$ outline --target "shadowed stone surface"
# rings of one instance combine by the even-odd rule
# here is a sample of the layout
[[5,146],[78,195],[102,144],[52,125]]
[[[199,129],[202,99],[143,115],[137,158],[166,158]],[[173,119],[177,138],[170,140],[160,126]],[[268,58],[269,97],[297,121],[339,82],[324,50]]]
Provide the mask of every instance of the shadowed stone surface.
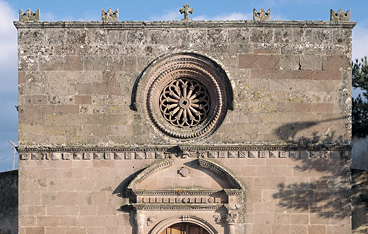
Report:
[[5,172],[0,173],[0,234],[14,234],[18,233],[18,171],[11,171]]

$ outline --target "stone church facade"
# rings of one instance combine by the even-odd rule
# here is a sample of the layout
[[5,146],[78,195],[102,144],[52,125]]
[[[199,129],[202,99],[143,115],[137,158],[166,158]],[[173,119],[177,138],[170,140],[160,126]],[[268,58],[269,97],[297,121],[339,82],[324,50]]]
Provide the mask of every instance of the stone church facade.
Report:
[[351,42],[352,30],[356,23],[350,21],[350,12],[331,11],[331,21],[270,21],[270,11],[254,11],[254,20],[240,21],[193,21],[188,18],[189,6],[181,9],[186,19],[179,21],[150,22],[118,21],[118,11],[102,11],[102,22],[40,22],[40,12],[20,12],[20,20],[14,23],[18,30],[19,66],[19,234],[77,234],[81,233],[118,234],[135,233],[139,234],[184,233],[218,234],[253,233],[351,233],[350,176],[349,172],[351,127]]

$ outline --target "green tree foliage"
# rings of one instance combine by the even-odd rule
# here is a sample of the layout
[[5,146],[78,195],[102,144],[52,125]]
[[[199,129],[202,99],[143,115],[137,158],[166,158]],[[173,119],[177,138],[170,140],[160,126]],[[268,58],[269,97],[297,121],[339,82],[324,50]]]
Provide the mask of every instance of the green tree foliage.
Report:
[[359,94],[357,98],[353,98],[352,103],[352,127],[354,137],[364,137],[368,135],[368,76],[368,68],[367,57],[363,57],[360,61],[356,60],[355,63],[353,61],[352,70],[352,84],[354,88],[358,88],[364,93]]

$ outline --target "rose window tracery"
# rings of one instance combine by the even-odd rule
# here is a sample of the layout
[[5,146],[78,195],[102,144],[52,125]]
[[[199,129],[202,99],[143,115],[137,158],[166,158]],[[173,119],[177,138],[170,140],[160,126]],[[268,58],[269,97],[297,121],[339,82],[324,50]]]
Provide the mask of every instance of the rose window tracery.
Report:
[[202,137],[213,133],[222,122],[226,114],[228,107],[227,95],[229,84],[225,72],[217,65],[212,61],[205,57],[195,54],[176,54],[155,61],[145,72],[143,76],[147,78],[144,103],[146,112],[156,128],[167,135],[171,137],[182,139],[188,139]]
[[208,92],[205,86],[195,80],[187,78],[179,78],[169,83],[163,90],[160,96],[160,100],[159,102],[162,115],[168,122],[174,126],[182,128],[185,127],[193,127],[198,125],[206,118],[209,111],[210,104],[210,100]]

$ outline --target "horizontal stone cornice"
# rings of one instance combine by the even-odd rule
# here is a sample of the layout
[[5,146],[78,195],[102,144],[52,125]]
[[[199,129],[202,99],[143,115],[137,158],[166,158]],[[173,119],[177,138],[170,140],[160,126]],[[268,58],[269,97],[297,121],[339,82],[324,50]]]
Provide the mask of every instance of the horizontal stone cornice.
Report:
[[308,151],[329,150],[346,151],[351,150],[352,145],[348,144],[317,144],[305,145],[283,144],[242,144],[237,145],[232,145],[157,145],[135,146],[126,146],[104,147],[97,146],[93,147],[89,147],[77,146],[73,147],[51,146],[21,146],[17,147],[18,153],[35,152],[71,152],[69,153],[78,152],[127,152],[125,151],[133,152],[137,152],[141,151],[146,152],[163,152],[186,151],[209,151],[213,150],[218,151],[230,151],[234,150],[243,151],[268,151],[277,150],[292,151],[296,150],[301,151],[305,150]]
[[26,22],[14,21],[14,24],[17,29],[25,29],[56,28],[87,28],[118,29],[122,29],[167,28],[237,28],[258,27],[281,28],[345,28],[352,29],[356,24],[356,22],[343,22],[321,21],[265,21],[243,20],[238,20],[236,21],[123,21],[113,22],[91,21],[67,21],[45,22]]
[[261,146],[246,146],[192,146],[185,148],[175,146],[157,147],[153,148],[148,147],[130,148],[68,148],[18,148],[19,160],[133,160],[156,159],[170,159],[176,157],[181,158],[185,158],[189,157],[194,158],[230,158],[313,158],[351,158],[351,145],[341,146],[334,146],[319,148],[306,148],[274,146],[273,147]]

